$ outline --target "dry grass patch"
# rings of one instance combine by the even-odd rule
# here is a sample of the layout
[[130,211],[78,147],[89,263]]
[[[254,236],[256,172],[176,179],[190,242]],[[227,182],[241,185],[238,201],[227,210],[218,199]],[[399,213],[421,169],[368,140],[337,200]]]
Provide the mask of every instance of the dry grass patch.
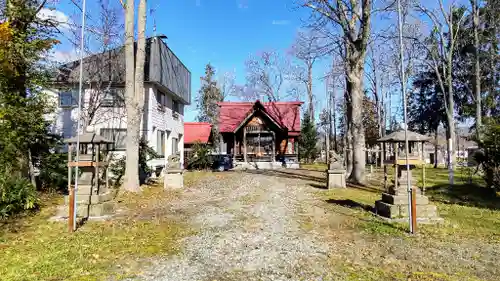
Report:
[[[165,204],[177,197],[176,193],[166,191],[160,186],[146,187],[141,194],[120,194],[117,199],[118,208],[123,210],[120,216],[112,220],[100,222],[94,221],[87,222],[76,232],[71,234],[67,232],[67,224],[60,222],[49,222],[48,218],[54,214],[54,203],[62,200],[58,197],[49,200],[45,200],[45,204],[37,214],[18,220],[16,225],[23,225],[17,232],[11,227],[9,231],[0,232],[0,280],[102,280],[108,278],[119,279],[135,275],[143,265],[145,258],[152,256],[174,254],[180,250],[178,240],[182,237],[189,234],[190,230],[179,220],[168,219],[165,215]],[[14,222],[9,222],[8,225],[15,226]]]
[[[332,267],[344,274],[343,280],[496,280],[500,274],[497,264],[500,260],[500,246],[499,242],[500,226],[500,210],[494,208],[476,207],[473,201],[481,198],[463,196],[458,199],[462,204],[454,204],[452,192],[441,194],[443,199],[451,199],[436,202],[440,215],[445,219],[445,223],[440,225],[418,225],[418,234],[414,236],[407,234],[407,224],[393,224],[385,222],[368,211],[380,197],[380,190],[377,186],[330,190],[317,193],[325,203],[325,209],[333,216],[342,216],[344,220],[340,227],[329,225],[321,226],[331,233],[330,241],[340,249],[332,259]],[[430,187],[428,195],[432,198],[436,198]],[[440,179],[439,177],[431,174],[434,179]]]

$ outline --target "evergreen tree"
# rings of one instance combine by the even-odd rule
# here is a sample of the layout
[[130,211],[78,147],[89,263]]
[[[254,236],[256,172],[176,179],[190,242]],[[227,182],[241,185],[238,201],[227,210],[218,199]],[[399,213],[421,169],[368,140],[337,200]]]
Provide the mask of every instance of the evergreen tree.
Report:
[[219,110],[218,103],[223,101],[224,97],[222,92],[218,85],[216,80],[214,79],[215,75],[215,69],[210,63],[205,66],[205,76],[200,78],[202,83],[197,100],[198,117],[197,118],[199,122],[209,122],[212,126],[212,133],[214,137],[214,144],[217,144],[218,140],[219,131],[218,130],[218,124]]
[[47,53],[57,41],[53,37],[54,28],[57,24],[51,20],[43,20],[37,15],[43,6],[36,0],[12,0],[6,2],[0,27],[0,133],[0,187],[0,217],[25,209],[33,208],[36,202],[34,165],[43,162],[41,158],[44,154],[41,148],[50,149],[49,145],[48,122],[44,117],[51,109],[44,94],[40,90],[45,84],[47,80],[47,70],[43,60]]
[[299,140],[299,155],[300,159],[304,159],[308,162],[312,162],[316,158],[317,152],[317,146],[318,138],[315,126],[309,114],[305,112],[302,122],[301,130],[301,134]]

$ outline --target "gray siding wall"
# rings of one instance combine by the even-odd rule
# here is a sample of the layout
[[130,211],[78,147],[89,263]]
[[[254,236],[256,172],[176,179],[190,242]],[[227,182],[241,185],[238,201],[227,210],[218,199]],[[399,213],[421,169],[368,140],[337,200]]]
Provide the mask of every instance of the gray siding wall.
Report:
[[157,83],[167,88],[176,99],[185,104],[190,104],[191,100],[191,74],[189,71],[167,46],[164,42],[157,38],[153,38],[150,51],[151,53],[149,69],[149,81]]

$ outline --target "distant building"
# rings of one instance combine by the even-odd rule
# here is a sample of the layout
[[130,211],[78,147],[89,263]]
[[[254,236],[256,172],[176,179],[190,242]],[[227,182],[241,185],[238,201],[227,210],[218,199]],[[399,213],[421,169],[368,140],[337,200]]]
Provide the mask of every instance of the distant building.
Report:
[[[165,165],[165,160],[169,155],[180,154],[182,163],[184,152],[184,107],[191,103],[191,73],[167,45],[160,36],[147,38],[146,51],[144,94],[145,104],[141,124],[141,134],[161,157],[150,162],[151,166]],[[82,119],[85,130],[95,132],[114,142],[114,150],[119,154],[125,150],[125,139],[127,126],[124,94],[125,88],[125,56],[123,46],[109,51],[84,58],[83,63],[83,74],[84,88],[82,100]],[[74,61],[61,66],[50,87],[46,92],[52,95],[58,106],[56,113],[51,117],[54,121],[53,132],[59,134],[66,139],[76,135],[78,90],[80,70],[80,61]]]
[[[258,101],[254,102],[219,102],[219,118],[218,127],[220,134],[216,151],[221,154],[228,154],[232,155],[236,164],[243,167],[249,167],[268,168],[281,167],[284,162],[290,167],[298,167],[298,138],[300,134],[300,107],[303,102],[274,102],[264,103]],[[186,137],[185,145],[189,146],[196,140],[209,141],[209,123],[187,123],[185,136],[190,135],[189,141]],[[197,130],[189,133],[188,130]]]
[[210,123],[202,122],[184,122],[184,146],[185,150],[190,150],[195,143],[207,144],[211,144],[213,142],[212,135],[212,127]]

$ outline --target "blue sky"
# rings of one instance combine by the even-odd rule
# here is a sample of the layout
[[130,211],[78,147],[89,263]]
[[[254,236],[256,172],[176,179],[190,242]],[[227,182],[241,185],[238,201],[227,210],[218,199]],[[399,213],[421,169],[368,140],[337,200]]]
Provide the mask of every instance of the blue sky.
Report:
[[[168,38],[167,43],[176,54],[192,73],[192,105],[185,110],[185,121],[192,121],[196,118],[195,101],[200,85],[200,77],[204,75],[204,67],[209,62],[215,67],[219,75],[229,72],[234,72],[237,84],[245,84],[245,62],[251,55],[263,50],[275,50],[285,53],[291,46],[298,30],[302,27],[309,14],[309,9],[296,7],[295,0],[148,0],[148,10],[153,9],[154,13],[148,13],[148,21],[147,36],[153,35],[153,23],[156,22],[157,34],[165,34]],[[331,58],[326,58],[316,64],[314,71],[315,82],[313,90],[317,100],[315,107],[317,115],[325,105],[324,99],[325,89],[323,81],[318,78],[323,76],[328,67]],[[61,0],[55,7],[57,15],[63,22],[65,15],[69,21],[80,22],[79,16],[80,12],[70,0]],[[76,54],[75,47],[62,38],[63,43],[57,46],[57,52],[63,53],[69,57],[74,58]],[[97,0],[88,0],[87,5],[90,17],[94,20],[98,18]],[[396,91],[393,103],[393,110],[401,111],[400,100]],[[101,0],[107,1],[112,5],[119,7],[119,0]],[[374,28],[383,28],[384,23],[379,20]],[[72,0],[78,2],[82,0]]]
[[[263,50],[275,50],[285,53],[291,46],[297,32],[303,25],[308,16],[308,9],[298,8],[292,0],[178,0],[174,1],[156,0],[149,0],[148,5],[148,10],[153,9],[153,13],[148,13],[148,21],[147,36],[153,35],[153,23],[156,22],[157,34],[165,34],[168,38],[167,43],[176,54],[192,73],[192,105],[187,108],[185,116],[185,121],[192,121],[196,118],[195,105],[195,99],[200,86],[200,77],[204,75],[205,65],[210,62],[221,76],[226,72],[233,72],[236,78],[236,84],[244,84],[245,74],[245,62],[249,56]],[[70,0],[62,0],[55,8],[68,16],[72,21],[79,22],[79,11]],[[76,53],[73,46],[67,43],[63,37],[62,43],[56,48],[68,56],[75,57]],[[92,20],[98,17],[96,13],[97,7],[94,1],[87,1],[87,9]],[[326,60],[317,64],[315,74],[316,78],[324,75]],[[319,95],[323,94],[324,88],[322,81],[318,81],[315,86]],[[111,2],[117,0],[107,0]]]
[[[200,78],[204,73],[204,67],[209,62],[216,67],[220,75],[228,71],[235,71],[237,83],[244,84],[244,62],[250,55],[264,49],[273,49],[284,50],[290,47],[297,30],[302,24],[301,19],[307,16],[304,9],[294,9],[293,1],[287,0],[198,0],[170,1],[154,0],[149,5],[154,8],[158,7],[155,13],[157,31],[169,36],[168,43],[173,50],[192,72],[193,97],[197,94],[200,84]],[[195,115],[193,105],[186,112],[186,120],[193,120]],[[150,20],[148,25],[152,25],[154,21]]]

